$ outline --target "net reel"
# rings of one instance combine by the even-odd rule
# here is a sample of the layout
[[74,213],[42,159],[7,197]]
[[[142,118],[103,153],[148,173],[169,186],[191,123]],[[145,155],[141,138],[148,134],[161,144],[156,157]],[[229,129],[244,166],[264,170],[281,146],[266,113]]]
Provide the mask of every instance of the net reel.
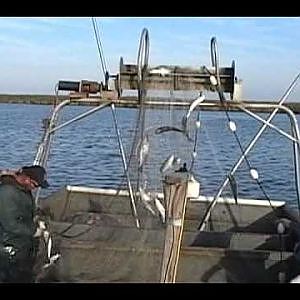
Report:
[[[206,90],[209,91],[215,91],[215,87],[210,83],[210,75],[215,73],[215,68],[207,69],[206,67],[202,66],[196,69],[186,67],[161,65],[151,68],[146,68],[144,76],[144,86],[146,90],[169,90],[171,85],[174,91],[185,91],[189,90],[202,91]],[[138,90],[139,75],[140,71],[138,65],[130,64],[124,64],[122,56],[120,62],[119,74],[115,77],[115,88],[117,91],[120,98],[123,90]],[[233,60],[231,67],[218,68],[219,72],[219,76],[223,90],[228,94],[229,92],[232,100],[234,92],[236,80],[235,76],[235,63]]]

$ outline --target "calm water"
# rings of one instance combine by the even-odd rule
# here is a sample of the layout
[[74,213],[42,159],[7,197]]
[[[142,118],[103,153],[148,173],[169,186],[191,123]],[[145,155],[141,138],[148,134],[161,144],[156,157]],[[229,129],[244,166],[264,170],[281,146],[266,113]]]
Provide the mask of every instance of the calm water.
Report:
[[[79,185],[86,185],[96,187],[116,187],[121,183],[123,172],[122,162],[114,129],[111,111],[107,108],[58,132],[55,137],[48,165],[48,177],[51,187],[48,191],[43,191],[43,195],[59,189],[66,184]],[[198,138],[197,150],[198,154],[194,166],[194,174],[201,184],[202,195],[214,195],[235,161],[239,158],[240,152],[232,134],[228,129],[224,112],[201,112],[201,128]],[[0,158],[0,169],[7,168],[15,168],[32,163],[36,154],[37,146],[42,136],[41,124],[42,119],[49,116],[51,107],[40,105],[0,104],[0,139],[1,143]],[[268,128],[260,139],[255,148],[250,152],[249,159],[251,163],[258,171],[264,188],[271,199],[286,200],[292,205],[296,205],[296,199],[292,150],[292,143],[272,130]],[[189,143],[179,134],[170,134],[166,133],[151,139],[151,152],[146,169],[147,179],[151,186],[161,186],[159,170],[162,161],[172,152],[179,156],[189,163],[193,143]],[[245,162],[236,173],[236,180],[238,185],[239,197],[265,198],[250,176]],[[249,143],[250,139],[254,136],[260,125],[257,121],[240,113],[231,113],[232,119],[237,123],[237,131],[244,147]],[[123,140],[127,152],[132,139],[134,122],[137,110],[131,109],[117,108],[117,115]],[[169,122],[173,125],[179,124],[184,111],[171,111],[152,110],[147,113],[146,126],[162,126]],[[60,120],[65,121],[72,117],[89,109],[88,107],[66,107]],[[276,116],[273,123],[282,129],[289,130],[289,119],[283,114]],[[265,119],[267,114],[261,114]]]

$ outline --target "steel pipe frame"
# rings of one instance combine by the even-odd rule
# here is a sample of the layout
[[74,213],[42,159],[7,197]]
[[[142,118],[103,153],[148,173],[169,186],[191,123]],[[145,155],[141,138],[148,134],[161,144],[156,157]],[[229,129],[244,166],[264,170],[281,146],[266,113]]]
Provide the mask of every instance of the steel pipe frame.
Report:
[[[263,105],[259,104],[243,104],[241,105],[236,105],[239,109],[243,111],[250,116],[266,125],[280,134],[297,143],[300,144],[300,143],[299,137],[297,137],[299,134],[299,129],[297,134],[296,135],[297,139],[276,126],[262,118],[256,114],[247,109],[246,108],[246,107],[253,108],[261,108],[261,107],[265,108]],[[268,108],[277,108],[281,109],[286,112],[289,116],[291,123],[291,124],[294,128],[298,128],[298,123],[294,113],[293,114],[292,110],[285,106],[276,104],[267,104]]]
[[[108,103],[103,104],[100,106],[90,110],[89,111],[79,115],[63,124],[64,126],[55,127],[59,113],[64,107],[73,102],[82,103],[86,102],[86,100],[80,99],[74,99],[72,100],[68,99],[61,102],[61,103],[54,107],[49,124],[47,129],[43,140],[40,144],[36,155],[33,164],[43,166],[45,169],[48,158],[53,137],[53,133],[57,130],[68,125],[89,115],[107,106]],[[39,187],[36,192],[35,197],[35,203],[37,207],[38,205],[39,197],[41,188]],[[94,101],[97,102],[99,101]]]
[[[242,155],[226,177],[226,178],[216,194],[212,202],[207,209],[203,218],[198,228],[201,231],[203,231],[210,217],[211,212],[216,204],[218,199],[222,193],[229,181],[230,176],[232,176],[246,157],[246,156],[254,146],[257,141],[267,127],[267,123],[270,123],[280,108],[275,108],[266,121],[248,145],[245,151],[242,150]],[[219,58],[216,39],[214,36],[211,40],[211,54],[212,66],[215,67],[215,71],[217,83],[216,87],[221,103],[224,105],[226,99],[224,95],[220,84],[219,69]],[[294,142],[294,164],[296,164],[295,168],[296,186],[298,199],[299,211],[300,215],[300,206],[299,191],[300,187],[299,176],[299,166],[298,168],[299,161],[298,159],[299,147],[297,152],[297,148],[299,145]],[[300,76],[300,72],[295,78],[279,101],[278,105],[281,106],[285,101],[288,97],[293,89],[295,87]],[[292,128],[292,135],[299,129]]]
[[[234,166],[230,172],[226,177],[226,178],[216,194],[213,201],[209,206],[206,212],[204,217],[199,226],[199,231],[203,231],[209,219],[211,212],[224,189],[227,185],[229,181],[229,175],[233,175],[257,141],[267,126],[265,123],[260,129],[247,147],[247,148],[239,159]],[[266,122],[269,123],[275,116],[279,109],[288,110],[287,108],[283,108],[284,106],[282,105],[289,95],[295,86],[300,76],[300,74],[298,74],[289,87],[279,102],[276,107],[268,118]],[[296,166],[296,184],[297,194],[299,195],[300,186],[299,177],[299,163],[298,158],[299,146],[298,151],[294,151],[295,162]],[[290,110],[293,116],[293,120],[294,124],[298,124],[294,115]],[[298,127],[295,130],[297,136],[299,141],[299,131]],[[272,106],[272,104],[267,104],[268,107]],[[256,104],[251,104],[253,108]],[[257,104],[262,106],[266,104],[264,104]]]
[[135,201],[134,197],[131,183],[128,171],[128,168],[126,160],[125,152],[124,150],[122,141],[118,126],[117,118],[115,112],[115,108],[114,104],[111,104],[111,108],[114,122],[116,132],[118,140],[120,150],[122,158],[123,167],[126,174],[127,183],[130,197],[132,210],[134,218],[135,218],[137,228],[140,228],[140,223],[137,212]]
[[[139,118],[138,116],[139,122],[142,121],[140,125],[141,129],[140,130],[140,140],[144,139],[144,134],[145,118],[144,120],[145,113],[144,108],[144,104],[146,93],[144,86],[144,81],[145,73],[147,69],[149,60],[149,46],[150,48],[149,34],[148,30],[144,27],[141,34],[138,52],[137,61],[137,68],[138,90],[138,101],[140,105]],[[140,179],[142,175],[142,171],[143,167],[137,170],[138,174],[137,179],[136,192],[139,191],[140,183]]]
[[84,117],[88,116],[93,113],[111,104],[108,101],[107,103],[103,103],[103,104],[88,111],[83,113],[64,123],[50,130],[49,134],[51,134],[58,130],[79,120],[84,118]]

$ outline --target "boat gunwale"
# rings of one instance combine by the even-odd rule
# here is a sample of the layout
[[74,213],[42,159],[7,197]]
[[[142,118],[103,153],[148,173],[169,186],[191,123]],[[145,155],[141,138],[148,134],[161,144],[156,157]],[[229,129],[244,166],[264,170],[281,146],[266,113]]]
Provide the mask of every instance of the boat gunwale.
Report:
[[[110,196],[129,197],[129,192],[126,190],[118,190],[110,188],[99,188],[84,186],[78,186],[66,185],[64,189],[68,192],[82,193],[91,194],[97,194],[101,195],[102,194],[106,196]],[[285,205],[287,201],[272,200],[270,201],[262,199],[256,199],[238,198],[237,203],[239,205],[261,206],[266,207],[270,207],[270,203],[274,207],[281,207]],[[200,202],[212,202],[215,197],[209,196],[200,195],[199,197],[195,198],[189,198],[189,202],[190,201],[194,203]],[[220,197],[217,201],[218,203],[227,204],[236,204],[235,199],[228,197]],[[164,199],[163,193],[157,193],[158,199]]]

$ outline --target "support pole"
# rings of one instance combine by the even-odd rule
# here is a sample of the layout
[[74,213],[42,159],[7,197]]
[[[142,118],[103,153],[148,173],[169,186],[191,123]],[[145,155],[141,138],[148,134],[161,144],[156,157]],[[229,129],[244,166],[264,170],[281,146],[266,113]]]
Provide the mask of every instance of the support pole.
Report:
[[136,207],[135,200],[128,171],[128,167],[127,165],[125,153],[119,130],[116,116],[115,112],[115,108],[114,104],[111,104],[111,108],[114,122],[114,124],[117,136],[123,164],[124,169],[126,176],[128,188],[130,196],[132,213],[135,219],[137,229],[138,228],[140,228],[140,222],[138,216]]
[[166,176],[163,182],[164,188],[164,196],[166,211],[166,226],[165,240],[161,271],[161,276],[160,283],[175,283],[176,280],[177,270],[181,245],[187,199],[188,173],[186,173],[181,176],[174,176],[172,175]]

